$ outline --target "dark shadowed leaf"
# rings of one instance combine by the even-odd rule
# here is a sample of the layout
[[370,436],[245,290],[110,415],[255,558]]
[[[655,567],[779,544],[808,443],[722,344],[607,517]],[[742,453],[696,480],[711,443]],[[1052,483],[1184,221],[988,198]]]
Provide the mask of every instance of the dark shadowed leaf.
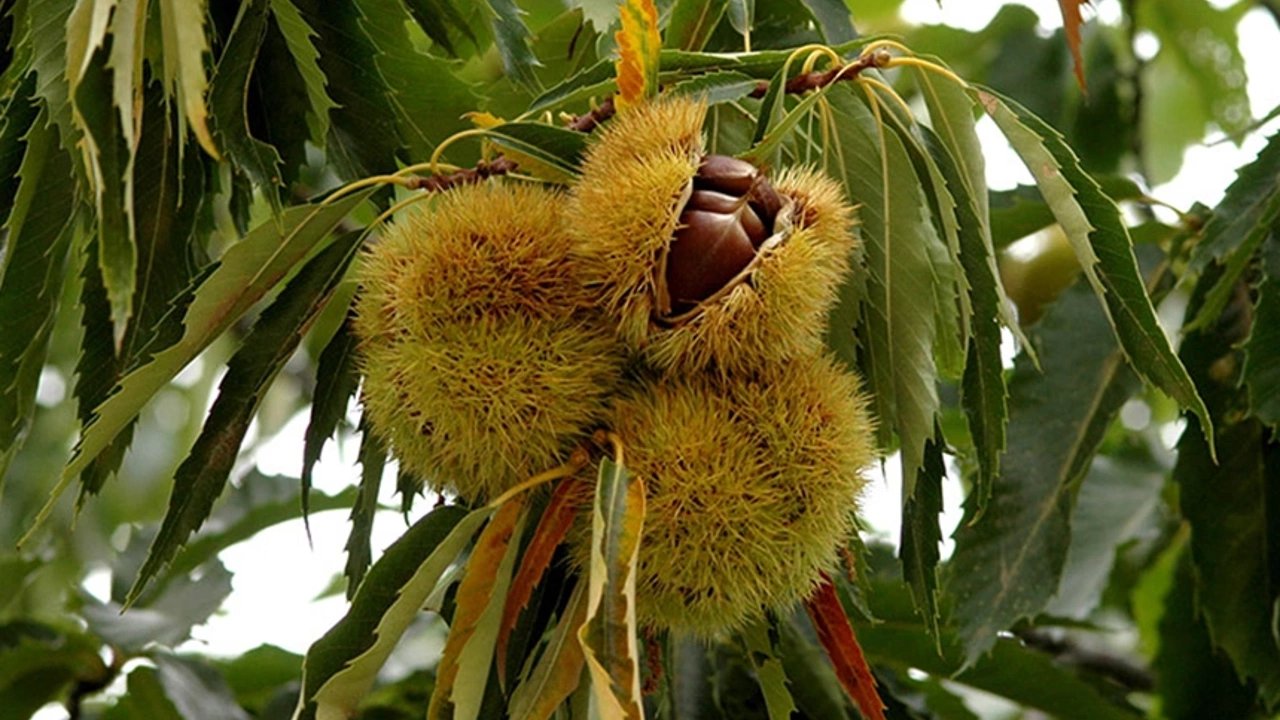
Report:
[[937,572],[942,536],[939,520],[943,507],[942,483],[946,473],[942,454],[944,444],[940,427],[925,448],[923,463],[918,472],[915,494],[903,506],[900,552],[904,580],[908,583],[917,608],[925,620],[925,625],[936,638],[939,633],[939,618]]
[[202,566],[199,578],[186,575],[171,580],[163,592],[144,606],[135,606],[124,612],[117,603],[104,603],[88,600],[81,611],[93,632],[112,644],[128,651],[140,651],[152,642],[173,648],[187,640],[194,626],[204,623],[220,606],[232,589],[231,575],[219,561],[215,560]]
[[1258,298],[1255,305],[1252,331],[1245,344],[1244,378],[1248,391],[1250,409],[1253,415],[1269,426],[1273,432],[1280,430],[1280,362],[1275,361],[1280,355],[1280,239],[1273,236],[1271,241],[1264,246],[1261,253],[1262,280],[1258,286]]
[[310,105],[306,120],[312,142],[323,144],[330,127],[329,112],[337,107],[326,90],[327,80],[318,62],[319,54],[314,42],[315,32],[308,24],[291,0],[272,0],[270,7],[277,26],[294,61],[297,71],[303,80]]
[[348,600],[354,596],[372,560],[371,537],[383,472],[386,464],[387,452],[385,444],[369,427],[366,420],[361,419],[361,445],[358,458],[361,469],[359,492],[351,511],[351,528],[345,548],[348,558],[343,572],[347,580],[347,593]]
[[1043,366],[1037,371],[1025,354],[1018,356],[1009,386],[1008,446],[985,513],[977,522],[972,522],[976,509],[972,496],[966,503],[966,518],[955,535],[956,549],[948,567],[947,595],[955,602],[952,620],[965,648],[965,666],[971,666],[996,643],[996,634],[1020,620],[1040,613],[1057,591],[1069,548],[1071,512],[1077,490],[1107,427],[1138,383],[1125,365],[1106,319],[1086,286],[1078,284],[1065,292],[1031,333]]
[[174,555],[190,534],[199,528],[209,516],[214,502],[223,490],[247,430],[268,387],[290,357],[334,290],[359,246],[362,233],[352,232],[332,244],[308,262],[260,317],[241,348],[230,361],[216,400],[190,453],[177,470],[170,505],[147,560],[140,571],[128,602],[132,601],[148,582]]
[[316,385],[312,398],[309,422],[304,434],[303,462],[301,475],[303,515],[309,510],[309,497],[314,466],[319,461],[324,445],[337,431],[345,416],[349,402],[360,382],[357,368],[356,339],[352,332],[352,317],[349,313],[320,354],[316,371]]
[[75,224],[76,205],[70,159],[58,146],[57,130],[47,123],[47,113],[41,113],[27,134],[26,151],[19,170],[20,184],[4,229],[7,234],[0,272],[0,377],[5,379],[0,385],[0,479],[26,437],[35,408],[36,391],[49,344]]
[[270,9],[268,0],[254,0],[240,6],[233,30],[227,40],[211,82],[209,97],[215,135],[222,152],[239,170],[246,173],[278,214],[282,208],[278,188],[281,184],[281,157],[274,147],[253,137],[249,125],[247,110],[250,82],[267,29]]
[[676,0],[672,7],[664,37],[664,46],[687,51],[699,51],[703,49],[712,32],[723,16],[728,4],[728,0]]
[[541,64],[530,48],[530,32],[523,19],[524,11],[518,7],[514,0],[487,0],[487,4],[494,14],[494,39],[507,75],[530,90],[539,90],[539,84],[533,68]]
[[1158,511],[1165,479],[1165,469],[1148,462],[1120,457],[1098,456],[1080,487],[1072,517],[1069,549],[1057,593],[1046,609],[1047,613],[1057,617],[1084,620],[1096,608],[1107,585],[1119,546],[1148,530]]
[[156,720],[183,720],[174,704],[166,695],[155,668],[143,665],[135,667],[128,675],[127,690],[118,703],[105,713],[104,720],[132,720],[136,718],[148,718]]

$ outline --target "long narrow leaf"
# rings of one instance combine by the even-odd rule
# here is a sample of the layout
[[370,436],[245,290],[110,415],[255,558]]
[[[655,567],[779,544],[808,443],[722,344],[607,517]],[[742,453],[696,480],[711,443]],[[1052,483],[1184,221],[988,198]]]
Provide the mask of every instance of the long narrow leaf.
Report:
[[636,635],[635,602],[636,567],[645,513],[644,482],[637,478],[632,478],[623,466],[606,459],[601,461],[593,512],[591,557],[588,576],[587,620],[578,633],[592,680],[592,694],[604,720],[638,720],[643,717],[640,689],[639,654]]
[[296,720],[353,716],[360,700],[370,689],[378,672],[447,569],[456,559],[491,512],[487,507],[467,513],[457,506],[445,506],[432,512],[417,522],[396,541],[370,569],[344,617],[308,650],[304,664],[299,704],[294,716]]

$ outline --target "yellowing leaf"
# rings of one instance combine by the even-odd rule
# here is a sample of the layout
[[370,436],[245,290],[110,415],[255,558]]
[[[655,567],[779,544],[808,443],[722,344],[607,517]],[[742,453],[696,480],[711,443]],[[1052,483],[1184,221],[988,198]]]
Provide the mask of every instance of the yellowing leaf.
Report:
[[[437,682],[429,705],[428,718],[453,717],[452,706],[463,654],[475,634],[489,606],[499,572],[524,505],[522,498],[518,497],[503,504],[482,532],[469,559],[457,592],[456,609],[437,672]],[[478,678],[467,678],[467,682],[474,682]]]
[[658,28],[658,15],[653,0],[625,0],[620,6],[621,29],[614,35],[620,57],[615,63],[618,91],[614,101],[621,112],[634,104],[657,94],[658,84],[659,56],[661,44]]
[[584,625],[586,610],[586,585],[579,582],[563,612],[560,620],[538,662],[524,682],[512,693],[509,706],[511,717],[529,720],[547,720],[555,711],[578,687],[584,662],[583,649],[577,638],[579,629]]
[[640,687],[640,675],[636,634],[635,599],[636,566],[645,512],[644,484],[640,479],[630,477],[625,468],[606,459],[602,461],[596,491],[593,515],[591,555],[588,580],[588,599],[587,620],[578,633],[592,681],[592,693],[603,720],[640,720],[643,716]]
[[204,98],[208,84],[203,62],[204,52],[208,49],[207,38],[204,31],[205,3],[192,0],[161,0],[160,7],[165,83],[171,87],[176,85],[179,102],[183,112],[181,116],[190,126],[202,148],[215,159],[221,158],[209,130],[207,120],[208,115]]
[[1080,6],[1089,3],[1090,0],[1059,0],[1068,45],[1073,58],[1075,76],[1081,91],[1087,90],[1082,56],[1080,47],[1081,43],[1081,37],[1080,28],[1082,21]]

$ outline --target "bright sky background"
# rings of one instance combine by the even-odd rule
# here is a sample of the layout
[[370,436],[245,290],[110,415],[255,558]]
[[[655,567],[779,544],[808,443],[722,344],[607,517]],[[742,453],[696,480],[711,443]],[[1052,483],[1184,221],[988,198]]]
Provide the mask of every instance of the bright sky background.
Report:
[[[195,632],[196,639],[188,648],[218,655],[236,655],[266,642],[300,653],[342,616],[347,603],[339,596],[316,600],[345,562],[343,548],[348,532],[347,512],[318,513],[310,519],[315,546],[309,547],[300,521],[282,524],[222,553],[223,560],[234,573],[234,590],[218,616]],[[1152,195],[1179,207],[1188,207],[1196,200],[1214,205],[1239,166],[1254,158],[1263,143],[1263,135],[1256,132],[1241,149],[1227,143],[1188,151],[1185,171],[1173,182],[1154,189]],[[1242,21],[1239,37],[1251,80],[1249,91],[1255,117],[1280,104],[1280,84],[1272,80],[1280,41],[1275,25],[1261,10],[1255,10]],[[972,29],[983,28],[1003,3],[993,0],[947,0],[940,9],[936,0],[906,0],[903,13],[913,23],[942,23]],[[885,464],[885,477],[877,478],[864,502],[865,514],[876,536],[896,541],[899,524],[899,472],[895,456]],[[307,420],[304,414],[293,419],[280,435],[258,453],[263,472],[296,475],[300,472],[302,439]],[[360,472],[355,462],[357,443],[353,440],[337,447],[331,442],[317,470],[316,489],[336,493],[357,481]],[[1032,180],[988,121],[981,129],[988,151],[988,171],[992,188],[1001,189]],[[383,512],[377,519],[372,540],[376,555],[406,529],[398,513]],[[960,490],[957,481],[946,486],[944,530],[948,535],[959,519]],[[1048,30],[1060,26],[1057,0],[1022,0],[1039,13]],[[1118,0],[1100,0],[1097,11],[1105,18],[1119,16]],[[385,504],[396,506],[393,474],[383,483]],[[419,499],[414,519],[432,507],[432,498]],[[91,577],[91,585],[105,589],[108,577]]]

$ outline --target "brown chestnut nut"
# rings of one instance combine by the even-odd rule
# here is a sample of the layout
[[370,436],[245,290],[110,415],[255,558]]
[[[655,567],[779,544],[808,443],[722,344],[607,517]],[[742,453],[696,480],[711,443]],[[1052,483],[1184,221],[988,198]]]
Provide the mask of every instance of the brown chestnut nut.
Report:
[[674,313],[683,312],[715,293],[746,267],[755,256],[755,247],[735,215],[713,213],[700,210],[686,210],[681,219],[682,225],[677,231],[669,249],[667,281]]
[[666,278],[672,313],[686,312],[721,289],[749,265],[758,249],[772,232],[774,221],[781,206],[781,200],[769,181],[756,167],[745,161],[725,155],[707,155],[703,159],[693,180],[694,189],[681,213],[679,226],[668,252]]

